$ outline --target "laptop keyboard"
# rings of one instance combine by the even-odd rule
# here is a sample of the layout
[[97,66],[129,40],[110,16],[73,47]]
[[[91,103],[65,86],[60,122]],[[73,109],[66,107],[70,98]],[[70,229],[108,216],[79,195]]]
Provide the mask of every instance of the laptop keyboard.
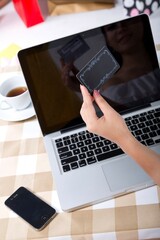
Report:
[[[66,172],[102,161],[115,156],[120,155],[124,153],[116,144],[106,139],[91,133],[86,130],[72,135],[57,139],[55,141],[63,171]],[[160,108],[142,113],[129,117],[125,118],[126,123],[128,127],[134,136],[143,144],[147,146],[150,146],[160,142]]]

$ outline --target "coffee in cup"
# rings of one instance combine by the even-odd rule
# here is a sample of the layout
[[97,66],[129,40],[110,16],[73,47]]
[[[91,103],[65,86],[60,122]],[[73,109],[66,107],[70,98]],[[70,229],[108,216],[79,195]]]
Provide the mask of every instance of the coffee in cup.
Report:
[[6,96],[9,97],[14,97],[19,95],[25,92],[26,90],[27,92],[27,87],[23,86],[19,87],[17,87],[9,91]]
[[26,108],[30,105],[31,101],[31,100],[26,84],[25,80],[23,76],[17,75],[18,76],[14,76],[3,81],[0,85],[0,108],[4,110],[11,108],[13,108],[17,110],[22,110]]

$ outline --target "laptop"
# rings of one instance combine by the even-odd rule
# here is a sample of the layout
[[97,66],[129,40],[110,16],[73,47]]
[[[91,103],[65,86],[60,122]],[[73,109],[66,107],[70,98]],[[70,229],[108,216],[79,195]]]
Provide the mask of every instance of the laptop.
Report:
[[[110,103],[112,107],[122,115],[133,135],[143,144],[160,153],[160,71],[151,29],[148,16],[144,14],[125,19],[92,29],[48,42],[22,50],[18,54],[18,56],[21,66],[32,100],[35,110],[42,131],[46,149],[55,181],[61,207],[65,211],[72,211],[87,206],[102,202],[112,198],[148,187],[156,184],[139,165],[122,151],[115,143],[87,131],[84,123],[80,115],[80,111],[82,103],[82,96],[80,90],[80,82],[84,84],[91,92],[94,88],[99,90],[104,98]],[[95,104],[95,108],[98,116],[103,115]]]

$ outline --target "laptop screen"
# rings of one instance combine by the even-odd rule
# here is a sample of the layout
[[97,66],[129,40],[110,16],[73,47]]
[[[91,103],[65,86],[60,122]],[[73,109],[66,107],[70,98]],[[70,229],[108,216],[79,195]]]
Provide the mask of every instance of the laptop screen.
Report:
[[[154,101],[160,99],[160,72],[154,44],[147,14],[139,16],[127,19],[66,37],[26,49],[20,51],[18,55],[24,76],[26,80],[41,128],[44,135],[54,131],[64,130],[73,127],[84,124],[80,116],[80,110],[82,102],[82,97],[80,91],[80,82],[86,86],[91,93],[94,89],[98,89],[102,95],[118,112],[129,111]],[[97,114],[101,114],[98,108],[95,105]]]

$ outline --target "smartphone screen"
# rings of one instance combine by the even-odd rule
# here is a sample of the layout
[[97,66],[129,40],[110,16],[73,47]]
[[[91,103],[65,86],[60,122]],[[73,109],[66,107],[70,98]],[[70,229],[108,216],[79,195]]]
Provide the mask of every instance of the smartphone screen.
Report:
[[5,205],[15,212],[17,214],[27,222],[31,225],[38,230],[42,230],[56,215],[56,210],[49,205],[34,194],[27,189],[23,187],[21,187],[13,193],[5,202]]

